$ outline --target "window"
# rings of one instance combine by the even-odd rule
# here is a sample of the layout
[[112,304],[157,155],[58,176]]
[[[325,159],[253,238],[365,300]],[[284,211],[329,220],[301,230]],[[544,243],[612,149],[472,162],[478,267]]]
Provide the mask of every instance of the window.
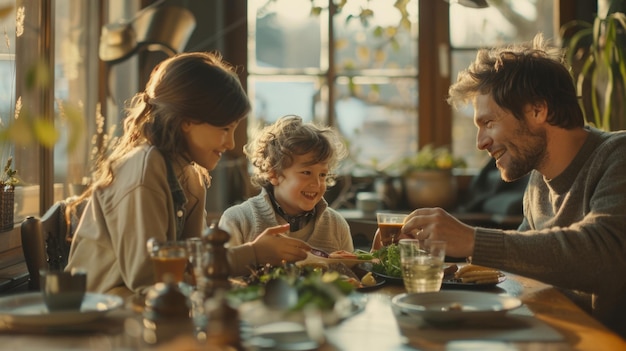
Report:
[[[56,194],[54,200],[57,201],[68,196],[80,194],[83,178],[89,175],[89,166],[93,144],[92,137],[96,130],[96,119],[100,110],[96,93],[99,87],[98,78],[97,42],[92,40],[92,36],[97,36],[99,28],[94,18],[97,13],[97,2],[78,3],[67,0],[55,1],[54,15],[55,19],[53,33],[55,38],[54,57],[54,73],[55,123],[61,132],[60,139],[54,150],[54,182],[56,187],[64,190]],[[84,124],[77,133],[71,135],[72,118]]]
[[[418,90],[418,79],[440,79],[444,76],[453,82],[458,71],[466,67],[473,59],[479,47],[530,39],[540,30],[548,37],[553,37],[555,0],[509,0],[490,3],[490,7],[483,9],[466,8],[452,1],[449,5],[443,0],[430,0],[421,4],[416,0],[401,2],[382,0],[349,0],[329,8],[329,0],[248,0],[249,41],[248,88],[254,105],[248,126],[251,132],[285,114],[298,114],[306,120],[330,124],[338,128],[349,144],[352,155],[360,164],[372,165],[375,161],[381,169],[403,156],[412,153],[429,141],[417,136],[435,134],[431,139],[440,144],[448,144],[456,155],[465,157],[472,168],[482,167],[488,155],[476,149],[471,105],[460,111],[452,111],[451,134],[440,130],[449,124],[436,120],[450,118],[438,106],[420,109],[420,104],[432,105],[446,98],[447,88],[432,80],[421,88],[432,90],[421,94]],[[431,26],[437,25],[430,15],[441,16],[440,11],[449,11],[450,39],[436,39],[428,50],[437,52],[418,56],[418,31],[419,9],[425,7],[429,10],[421,20]],[[428,27],[427,40],[434,36],[437,29]],[[417,66],[430,68],[421,78]],[[420,111],[429,111],[428,116],[419,116]],[[426,64],[418,65],[419,60],[424,60]]]
[[[22,107],[18,119],[26,125],[18,132],[11,132],[8,139],[3,140],[0,157],[4,160],[12,155],[22,183],[15,189],[16,223],[29,215],[40,215],[54,202],[75,194],[74,185],[80,185],[90,173],[89,164],[93,145],[92,136],[97,130],[96,122],[98,114],[106,109],[99,106],[100,92],[106,90],[100,86],[101,63],[97,58],[101,2],[61,0],[53,2],[24,2],[12,0],[0,0],[0,9],[10,9],[10,13],[1,12],[0,24],[5,35],[0,53],[0,73],[13,79],[3,79],[0,83],[0,115],[4,127],[16,122],[13,116],[16,99],[21,99]],[[108,12],[113,15],[125,10],[125,14],[134,12],[123,0],[112,1]],[[54,147],[49,149],[40,148],[33,141],[37,138],[49,139]],[[27,83],[29,75],[33,73],[38,83],[34,88]],[[23,14],[17,26],[21,34],[16,37],[16,13]],[[47,129],[40,129],[42,121],[49,123]],[[132,80],[127,79],[124,83],[127,88]],[[54,39],[43,40],[48,36]],[[112,78],[106,83],[115,82]],[[114,124],[118,118],[112,118]]]
[[[18,172],[18,176],[26,186],[20,186],[15,189],[15,212],[14,221],[19,221],[27,215],[37,214],[39,201],[39,186],[33,184],[38,184],[39,176],[35,163],[27,161],[37,161],[37,154],[35,149],[13,141],[16,136],[15,128],[23,121],[15,121],[16,109],[18,73],[16,64],[17,30],[23,35],[24,26],[22,21],[17,26],[16,17],[18,11],[15,0],[0,0],[0,29],[2,33],[2,41],[0,45],[0,74],[3,78],[0,82],[0,126],[3,130],[0,139],[0,163],[3,167],[9,157],[13,157],[13,166]],[[30,157],[20,157],[26,154]]]
[[253,111],[248,126],[251,131],[273,122],[285,114],[297,114],[307,121],[314,121],[335,126],[345,138],[356,161],[361,164],[370,165],[375,162],[383,167],[404,155],[415,151],[417,146],[417,1],[397,2],[385,0],[351,0],[337,6],[326,0],[319,1],[303,0],[249,0],[248,4],[249,18],[249,75],[248,88],[253,104]]
[[[7,126],[12,118],[11,113],[14,107],[15,93],[15,33],[16,29],[14,0],[0,0],[0,29],[3,35],[2,45],[0,43],[0,74],[3,78],[0,82],[0,125]],[[4,166],[7,157],[12,152],[12,147],[8,147],[3,145],[0,156],[0,160]]]

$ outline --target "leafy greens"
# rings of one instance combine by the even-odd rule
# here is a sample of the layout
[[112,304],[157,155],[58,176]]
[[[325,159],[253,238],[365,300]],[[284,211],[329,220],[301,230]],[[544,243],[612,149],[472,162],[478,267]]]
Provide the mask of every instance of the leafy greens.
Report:
[[373,264],[372,269],[374,272],[382,274],[393,277],[401,278],[401,269],[400,252],[399,248],[397,244],[392,244],[388,246],[385,246],[378,250],[373,252],[373,256],[379,259],[379,262]]

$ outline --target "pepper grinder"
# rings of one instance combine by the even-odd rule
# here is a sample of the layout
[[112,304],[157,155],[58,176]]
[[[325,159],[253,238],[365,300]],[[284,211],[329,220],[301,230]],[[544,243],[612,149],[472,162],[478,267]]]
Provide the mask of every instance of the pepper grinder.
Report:
[[225,246],[230,239],[230,234],[218,227],[216,220],[213,220],[210,225],[203,234],[203,241],[207,244],[209,252],[208,261],[204,270],[205,277],[203,290],[206,298],[212,297],[217,290],[230,290],[231,286],[228,279],[230,273],[229,264],[227,256],[227,250]]
[[227,254],[226,244],[230,239],[230,234],[218,227],[216,220],[212,220],[211,224],[203,234],[203,238],[209,249],[208,262],[204,270],[205,276],[204,283],[205,285],[204,290],[205,296],[204,309],[206,317],[206,339],[207,345],[215,347],[226,347],[233,350],[243,350],[239,332],[239,315],[237,310],[230,305],[226,297],[226,293],[232,287],[228,279],[230,272]]
[[230,305],[226,296],[226,290],[217,289],[212,298],[206,300],[205,305],[205,312],[207,317],[206,336],[206,343],[209,348],[214,347],[221,349],[243,351],[244,348],[241,342],[239,314],[238,310]]
[[190,315],[190,303],[188,299],[180,290],[172,275],[170,274],[164,274],[165,281],[155,284],[148,292],[145,299],[145,307],[143,315],[143,340],[148,344],[159,344],[170,341],[181,335],[193,335],[194,328]]

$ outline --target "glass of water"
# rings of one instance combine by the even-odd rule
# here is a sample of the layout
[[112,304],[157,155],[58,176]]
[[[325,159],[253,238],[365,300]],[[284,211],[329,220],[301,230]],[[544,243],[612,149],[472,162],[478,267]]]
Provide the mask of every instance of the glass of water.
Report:
[[209,258],[210,253],[208,245],[200,238],[195,237],[193,238],[189,238],[185,240],[186,247],[189,254],[189,262],[192,268],[192,285],[198,286],[204,278],[205,273],[204,270],[208,264]]
[[445,259],[446,241],[423,241],[416,239],[401,239],[398,244],[400,249],[402,274],[404,285],[408,293],[434,292],[439,291],[441,287],[443,276],[443,268]]

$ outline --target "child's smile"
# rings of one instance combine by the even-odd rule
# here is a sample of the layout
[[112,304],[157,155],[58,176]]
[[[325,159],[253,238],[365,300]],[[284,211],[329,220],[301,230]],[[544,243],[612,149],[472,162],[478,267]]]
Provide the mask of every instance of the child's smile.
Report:
[[274,195],[278,203],[285,212],[289,215],[297,215],[312,210],[322,198],[327,188],[326,181],[329,172],[327,163],[319,163],[311,164],[311,154],[295,155],[293,165],[283,170],[282,174],[278,178],[274,180]]

